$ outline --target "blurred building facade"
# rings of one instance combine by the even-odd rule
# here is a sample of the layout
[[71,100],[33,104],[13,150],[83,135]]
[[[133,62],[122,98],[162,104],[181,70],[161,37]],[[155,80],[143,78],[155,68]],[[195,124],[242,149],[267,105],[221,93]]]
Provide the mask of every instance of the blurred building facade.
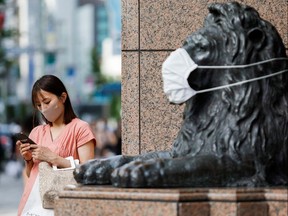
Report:
[[[17,29],[19,33],[19,37],[3,45],[8,55],[15,59],[18,63],[15,68],[11,69],[6,77],[0,78],[1,86],[1,95],[2,101],[0,104],[1,121],[9,121],[9,115],[22,115],[24,111],[19,109],[19,104],[30,105],[30,94],[33,83],[41,76],[45,74],[54,74],[63,80],[70,94],[72,102],[74,105],[89,103],[91,96],[97,87],[95,84],[95,75],[92,71],[91,58],[92,49],[96,49],[99,56],[99,62],[101,66],[102,73],[120,82],[121,74],[121,57],[120,53],[121,33],[121,11],[120,0],[63,0],[59,1],[55,0],[6,0],[5,13],[5,27]],[[5,110],[7,103],[14,109],[7,117],[7,110]],[[6,90],[8,86],[11,86],[11,90]]]

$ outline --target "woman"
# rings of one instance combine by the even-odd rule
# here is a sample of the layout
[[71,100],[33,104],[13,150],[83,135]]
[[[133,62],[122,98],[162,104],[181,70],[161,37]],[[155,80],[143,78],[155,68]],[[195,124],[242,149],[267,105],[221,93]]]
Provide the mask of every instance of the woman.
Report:
[[[23,143],[18,140],[16,144],[19,146],[19,150],[25,161],[25,170],[28,177],[18,209],[18,215],[22,215],[31,214],[32,210],[30,209],[35,209],[35,203],[38,202],[32,199],[39,199],[40,194],[38,189],[39,197],[29,196],[35,182],[37,183],[38,179],[38,166],[40,161],[45,161],[60,168],[67,168],[71,166],[70,161],[64,158],[72,155],[75,159],[79,159],[79,163],[84,163],[89,160],[94,158],[94,151],[96,144],[96,139],[88,123],[81,120],[76,116],[73,110],[67,90],[61,80],[55,76],[51,75],[45,75],[36,81],[32,89],[32,103],[35,109],[40,112],[45,123],[34,128],[31,132],[29,136],[36,144]],[[36,208],[42,211],[47,211],[38,204]]]

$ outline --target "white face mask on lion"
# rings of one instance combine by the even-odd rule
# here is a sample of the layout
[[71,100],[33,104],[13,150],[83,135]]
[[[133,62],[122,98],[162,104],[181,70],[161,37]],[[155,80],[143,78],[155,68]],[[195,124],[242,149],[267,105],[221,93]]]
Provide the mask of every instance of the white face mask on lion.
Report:
[[218,66],[198,66],[191,58],[185,49],[179,48],[172,52],[164,62],[162,66],[162,76],[163,82],[164,92],[168,98],[171,103],[179,104],[183,103],[195,95],[201,93],[213,91],[246,83],[274,76],[288,71],[288,69],[283,70],[272,74],[262,76],[255,78],[233,83],[226,85],[219,86],[211,88],[199,90],[197,91],[191,88],[188,82],[188,78],[191,72],[192,72],[198,68],[205,69],[218,69],[241,68],[245,68],[273,61],[280,60],[288,60],[288,58],[276,58],[254,63],[245,65]]

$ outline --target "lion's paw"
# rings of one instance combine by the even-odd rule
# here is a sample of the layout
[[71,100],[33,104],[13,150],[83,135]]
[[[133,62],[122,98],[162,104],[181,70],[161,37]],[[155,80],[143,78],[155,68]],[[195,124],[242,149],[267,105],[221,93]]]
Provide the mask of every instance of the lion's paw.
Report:
[[164,163],[160,160],[150,160],[146,161],[134,161],[114,170],[111,175],[111,181],[114,186],[119,187],[147,187],[147,186],[151,187],[155,187],[161,185],[162,185],[163,179],[162,174],[163,176],[164,169],[163,171]]
[[111,157],[113,158],[105,159],[97,159],[91,160],[81,165],[76,167],[73,174],[75,179],[78,183],[85,184],[85,185],[92,184],[97,185],[110,184],[110,180],[111,174],[114,169],[113,165],[115,164],[115,160],[119,160],[119,157]]

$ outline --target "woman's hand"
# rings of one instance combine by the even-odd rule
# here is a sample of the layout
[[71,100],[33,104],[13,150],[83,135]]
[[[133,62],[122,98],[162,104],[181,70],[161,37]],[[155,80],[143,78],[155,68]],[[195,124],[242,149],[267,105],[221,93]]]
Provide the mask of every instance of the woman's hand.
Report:
[[46,147],[40,146],[36,144],[31,144],[32,155],[34,159],[42,161],[45,161],[51,164],[61,168],[66,168],[71,166],[70,161],[66,159],[59,156],[48,148]]
[[32,157],[37,160],[44,161],[51,163],[57,158],[57,154],[56,154],[49,149],[50,148],[45,147],[35,144],[31,144],[30,148],[32,152]]
[[22,142],[18,140],[16,143],[17,147],[18,146],[20,154],[21,154],[24,159],[24,160],[29,161],[33,159],[32,156],[32,154],[30,146],[32,144],[26,143],[22,143]]

